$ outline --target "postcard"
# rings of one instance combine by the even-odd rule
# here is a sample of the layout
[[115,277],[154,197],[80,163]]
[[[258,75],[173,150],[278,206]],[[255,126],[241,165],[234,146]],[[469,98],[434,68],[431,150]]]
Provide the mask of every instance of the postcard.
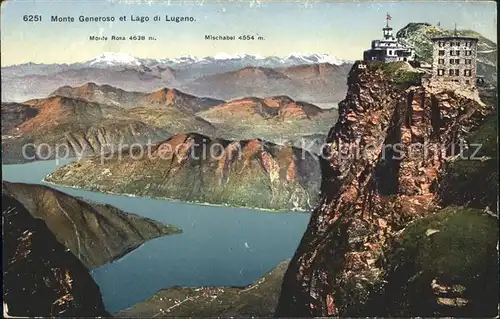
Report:
[[246,317],[401,316],[488,317],[498,315],[497,32],[497,4],[492,1],[419,2],[331,1],[282,1],[8,0],[1,3],[1,61],[3,301],[4,317]]

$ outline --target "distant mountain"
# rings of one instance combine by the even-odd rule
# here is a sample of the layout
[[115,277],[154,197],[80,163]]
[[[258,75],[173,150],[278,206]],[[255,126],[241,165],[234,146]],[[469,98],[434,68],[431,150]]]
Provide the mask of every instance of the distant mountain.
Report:
[[106,67],[107,66],[127,65],[140,66],[144,64],[137,58],[126,54],[120,53],[114,53],[106,52],[87,61],[83,63],[89,66],[102,66]]
[[118,106],[127,108],[155,106],[174,107],[189,113],[193,113],[204,110],[216,105],[224,103],[224,100],[219,100],[207,98],[201,98],[187,94],[176,89],[167,88],[163,88],[154,92],[149,93],[137,92],[130,92],[108,85],[98,85],[92,81],[81,86],[76,87],[66,86],[60,88],[51,93],[49,96],[64,96],[72,98],[83,99],[93,102]]
[[213,56],[200,57],[188,56],[182,56],[174,58],[157,59],[143,58],[136,57],[122,53],[105,52],[86,61],[67,64],[40,64],[32,62],[2,67],[2,72],[4,76],[22,76],[30,74],[46,74],[59,72],[71,69],[94,68],[151,68],[156,66],[163,67],[168,67],[176,69],[182,69],[186,67],[198,69],[202,66],[213,65],[223,68],[227,65],[231,68],[236,69],[248,66],[260,66],[275,67],[305,64],[328,63],[336,65],[349,64],[353,63],[327,54],[311,53],[312,54],[296,53],[292,53],[285,57],[279,57],[275,56],[263,57],[258,55],[244,54],[232,54],[220,53]]
[[125,193],[140,196],[175,198],[180,200],[274,209],[308,209],[314,206],[318,192],[320,170],[318,158],[309,152],[304,152],[300,149],[266,142],[257,139],[236,141],[214,138],[198,134],[189,133],[176,135],[152,147],[151,156],[136,159],[126,153],[119,154],[101,163],[99,157],[92,157],[61,167],[46,177],[47,181],[63,185],[74,186],[106,192]]
[[[431,38],[437,36],[453,35],[455,30],[446,30],[428,23],[410,23],[397,32],[397,36],[403,43],[414,47],[417,55],[420,59],[429,63],[432,62],[432,45]],[[488,81],[496,84],[497,80],[497,44],[481,35],[480,33],[470,30],[457,30],[457,34],[463,36],[470,36],[479,38],[477,57],[477,71],[478,75],[484,75]]]
[[120,53],[114,53],[106,52],[86,61],[69,64],[45,64],[27,63],[5,67],[2,67],[2,102],[19,102],[33,98],[41,98],[60,87],[65,85],[78,86],[88,82],[112,85],[130,91],[150,92],[165,87],[178,87],[182,84],[194,80],[199,77],[228,72],[247,67],[266,67],[270,68],[283,67],[304,64],[329,63],[333,65],[342,65],[351,63],[325,54],[304,54],[294,53],[282,58],[273,56],[267,57],[245,54],[229,54],[221,53],[214,56],[201,58],[189,56],[167,59],[149,59],[139,58]]
[[[216,127],[196,114],[216,105],[223,104],[225,101],[193,96],[175,89],[165,88],[150,93],[130,92],[108,85],[98,85],[94,83],[88,83],[78,87],[63,86],[50,94],[48,98],[28,100],[22,103],[2,103],[2,153],[4,162],[23,161],[22,146],[27,143],[57,145],[67,145],[72,156],[95,154],[111,150],[117,150],[118,145],[144,144],[166,139],[173,134],[188,132],[215,135]],[[29,158],[34,156],[32,147],[28,147]],[[37,158],[42,158],[44,154],[37,154]]]
[[[70,156],[93,154],[111,150],[120,145],[142,144],[162,140],[172,135],[167,130],[143,122],[137,118],[125,115],[126,110],[121,107],[90,102],[83,99],[77,99],[59,96],[53,96],[48,98],[26,101],[20,108],[19,104],[7,103],[2,103],[2,122],[5,114],[17,121],[15,126],[10,125],[10,130],[3,132],[2,141],[2,159],[4,163],[42,159],[54,159],[56,155],[56,145],[62,154],[57,154],[61,156],[66,155],[63,146],[67,146]],[[43,143],[47,144],[51,147],[40,147]],[[26,115],[28,110],[33,110],[32,114]],[[22,148],[27,145],[27,149]]]
[[[228,139],[251,139],[258,137],[277,144],[284,145],[289,142],[298,144],[302,136],[307,136],[313,134],[327,134],[329,127],[337,120],[337,109],[323,109],[313,104],[294,100],[287,96],[271,96],[266,98],[252,97],[246,97],[229,101],[223,104],[215,106],[205,111],[198,112],[197,116],[213,124],[217,129],[217,136]],[[311,146],[311,151],[317,150]]]
[[234,71],[202,77],[181,86],[184,91],[197,95],[206,96],[227,100],[249,96],[255,96],[262,97],[276,95],[286,95],[296,100],[302,100],[314,103],[336,103],[344,98],[347,88],[347,82],[346,78],[351,65],[334,65],[327,63],[321,63],[277,68],[257,67],[248,67]]
[[[184,93],[176,89],[165,88],[151,93],[130,92],[106,85],[97,85],[91,82],[79,87],[63,87],[52,93],[78,99],[85,99],[92,102],[112,105],[126,109],[120,116],[142,121],[146,124],[163,129],[174,134],[189,132],[196,132],[207,135],[233,139],[250,139],[258,137],[278,143],[283,143],[290,139],[298,139],[302,136],[316,133],[325,135],[336,118],[336,111],[322,109],[313,104],[294,100],[287,96],[274,96],[262,98],[254,97],[247,97],[226,102],[222,100],[202,98]],[[303,73],[302,77],[307,79],[307,74]]]
[[63,86],[79,86],[89,82],[93,82],[99,84],[106,84],[130,91],[135,91],[148,92],[172,85],[177,82],[172,79],[173,74],[170,69],[161,70],[157,69],[125,67],[115,68],[101,68],[83,67],[69,69],[54,73],[40,74],[33,74],[18,76],[3,76],[2,80],[2,94],[3,102],[9,101],[20,102],[30,99],[45,97],[57,89]]
[[299,119],[310,119],[326,111],[312,104],[304,102],[297,102],[286,96],[274,96],[266,98],[248,97],[231,101],[211,108],[205,111],[198,113],[199,116],[213,123],[222,122],[240,121],[247,122],[264,121],[270,119],[275,119],[279,121],[283,121]]
[[16,103],[2,103],[1,116],[1,132],[2,136],[12,134],[12,129],[26,121],[34,117],[39,113],[38,109],[32,108],[28,105]]
[[145,94],[141,92],[131,92],[109,85],[99,85],[93,82],[90,82],[83,85],[74,87],[67,85],[59,88],[48,95],[51,96],[63,96],[71,98],[82,99],[92,102],[98,103],[118,106],[126,108],[130,108],[138,106],[139,102]]
[[182,68],[186,66],[195,67],[198,65],[218,63],[220,64],[229,63],[235,64],[239,63],[239,67],[248,65],[257,66],[266,66],[270,67],[285,66],[304,64],[329,63],[337,65],[344,64],[348,62],[326,54],[312,53],[308,54],[300,53],[292,53],[284,57],[271,56],[265,57],[258,55],[239,53],[234,54],[220,53],[213,56],[200,57],[188,56],[183,56],[174,58],[158,59],[145,59],[135,57],[121,53],[116,53],[106,52],[80,64],[87,66],[115,66],[119,65],[134,66],[139,66],[141,65],[149,67],[160,65],[161,66],[169,66],[175,68]]
[[145,94],[139,102],[139,106],[153,106],[158,107],[162,106],[167,107],[173,106],[189,113],[193,113],[205,110],[225,102],[222,100],[207,98],[200,98],[180,91],[176,89],[163,88],[151,93]]

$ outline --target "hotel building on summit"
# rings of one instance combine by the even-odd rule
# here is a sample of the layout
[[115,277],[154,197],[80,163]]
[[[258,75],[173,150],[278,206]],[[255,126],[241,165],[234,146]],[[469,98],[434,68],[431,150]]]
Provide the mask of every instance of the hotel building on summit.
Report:
[[398,39],[394,37],[393,32],[393,28],[389,26],[390,15],[387,14],[386,19],[386,25],[383,29],[383,39],[377,40],[373,40],[371,43],[371,49],[364,51],[363,58],[364,61],[368,61],[373,60],[385,62],[408,61],[415,61],[415,53],[413,49],[405,46],[400,43]]
[[431,81],[454,82],[466,86],[475,87],[476,83],[476,67],[478,38],[461,36],[442,36],[432,38],[433,46],[433,56]]

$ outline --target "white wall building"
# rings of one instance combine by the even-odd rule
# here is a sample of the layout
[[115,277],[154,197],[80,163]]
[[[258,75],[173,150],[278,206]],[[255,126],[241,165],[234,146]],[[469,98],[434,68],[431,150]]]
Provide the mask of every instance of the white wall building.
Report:
[[415,57],[415,53],[413,49],[405,46],[399,42],[397,38],[394,37],[393,32],[393,28],[389,26],[390,15],[387,15],[387,21],[386,25],[383,29],[383,39],[377,40],[373,40],[371,43],[371,49],[364,51],[363,60],[367,61],[371,60],[375,60],[385,62],[408,61],[414,61]]

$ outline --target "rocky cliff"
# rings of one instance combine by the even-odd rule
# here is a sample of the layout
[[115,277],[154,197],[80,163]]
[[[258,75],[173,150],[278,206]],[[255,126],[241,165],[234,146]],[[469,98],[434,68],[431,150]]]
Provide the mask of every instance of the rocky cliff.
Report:
[[104,317],[109,316],[104,307],[99,289],[83,264],[58,241],[42,220],[33,217],[20,202],[9,196],[2,194],[2,233],[3,255],[3,296],[4,316],[29,317]]
[[234,141],[222,139],[212,139],[203,135],[193,133],[189,134],[179,134],[149,149],[141,149],[129,150],[109,158],[94,157],[72,163],[58,169],[46,177],[47,181],[69,186],[74,186],[108,192],[132,194],[140,196],[163,197],[191,201],[272,209],[306,209],[314,205],[319,188],[320,176],[319,162],[316,155],[295,147],[278,145],[259,140]]
[[[494,226],[495,220],[479,211],[471,217],[488,235],[474,239],[474,232],[461,231],[459,227],[468,227],[466,222],[451,222],[452,235],[436,224],[422,219],[424,226],[420,226],[419,231],[436,228],[437,249],[430,251],[423,244],[408,252],[447,259],[450,253],[455,259],[486,258],[484,268],[478,267],[477,261],[460,266],[467,275],[451,272],[443,262],[431,270],[429,258],[412,267],[393,259],[396,243],[404,238],[426,241],[428,236],[410,234],[404,231],[409,224],[436,213],[443,204],[437,194],[442,173],[450,160],[460,155],[458,145],[468,133],[475,131],[496,106],[480,102],[477,92],[460,92],[451,87],[424,87],[419,84],[419,75],[402,63],[387,64],[369,63],[366,68],[359,68],[357,62],[349,72],[347,96],[339,105],[339,119],[329,133],[321,162],[322,172],[321,198],[312,215],[306,231],[285,275],[276,315],[283,316],[321,316],[400,315],[405,316],[490,315],[497,305],[473,293],[467,297],[468,308],[462,311],[458,297],[463,298],[463,291],[477,292],[477,287],[471,287],[469,278],[481,278],[481,282],[491,274],[491,258],[496,256]],[[441,298],[429,290],[438,289],[436,285],[441,286],[450,307],[435,307]],[[479,244],[485,251],[473,256],[458,248],[466,243],[471,248]],[[426,275],[419,278],[419,290],[412,286],[400,287],[414,276],[418,277],[421,271]],[[404,267],[407,271],[404,277],[392,276],[391,268]],[[395,290],[405,301],[389,306]],[[417,307],[420,297],[418,291],[424,291],[427,299]],[[401,289],[392,290],[384,286],[388,280]],[[447,212],[460,220],[460,211]],[[467,234],[471,241],[459,237],[461,233]]]
[[54,233],[57,240],[66,247],[89,268],[99,266],[112,261],[135,249],[147,240],[166,235],[178,233],[180,229],[146,218],[124,212],[110,205],[104,205],[90,202],[80,199],[43,185],[12,183],[2,181],[2,193],[11,197],[22,203],[25,210],[35,218],[43,220],[49,229]]

